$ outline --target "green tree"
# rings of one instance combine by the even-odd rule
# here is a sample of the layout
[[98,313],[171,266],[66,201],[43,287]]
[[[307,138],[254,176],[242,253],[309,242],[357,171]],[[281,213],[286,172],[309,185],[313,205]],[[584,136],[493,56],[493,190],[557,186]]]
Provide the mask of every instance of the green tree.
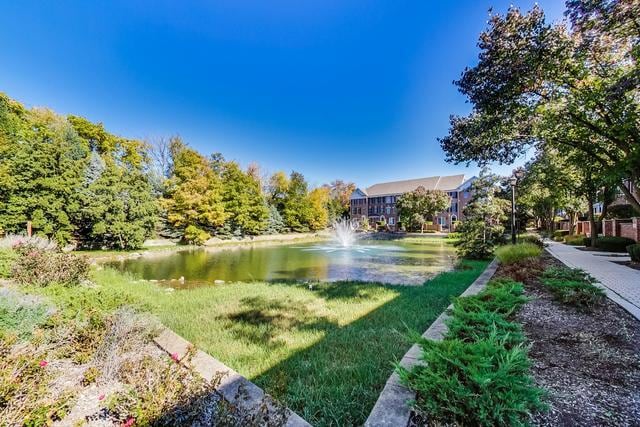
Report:
[[190,148],[179,139],[175,138],[171,142],[170,148],[172,165],[170,178],[167,184],[167,193],[163,200],[163,206],[166,210],[168,221],[175,227],[182,229],[190,228],[190,236],[199,235],[198,243],[204,241],[212,230],[223,225],[228,217],[224,207],[222,192],[222,184],[219,177],[214,172],[209,161],[196,151]]
[[447,209],[451,205],[450,197],[444,192],[437,190],[427,190],[421,186],[413,191],[404,194],[398,197],[396,204],[399,214],[405,226],[411,230],[422,229],[426,221],[431,221],[436,214]]
[[288,181],[288,185],[282,201],[283,208],[282,212],[282,216],[288,228],[294,231],[299,232],[309,231],[309,221],[311,214],[308,197],[308,185],[304,177],[301,173],[293,171],[290,176]]
[[48,110],[41,109],[27,110],[20,104],[9,99],[6,95],[0,94],[0,228],[7,232],[24,232],[27,221],[31,221],[34,233],[50,237],[63,244],[73,239],[74,227],[72,220],[80,208],[77,195],[82,183],[84,169],[88,161],[89,149],[66,119]]
[[283,171],[278,171],[271,176],[267,188],[267,196],[269,204],[275,206],[281,214],[284,212],[284,206],[290,184],[289,179]]
[[236,229],[241,231],[241,233],[255,235],[265,230],[268,224],[269,212],[261,189],[260,182],[253,177],[241,170],[237,163],[233,162],[229,162],[224,165],[222,173],[223,189],[222,193],[225,211],[229,216],[228,221],[232,229]]
[[330,202],[330,190],[325,187],[320,187],[312,190],[308,196],[309,215],[308,222],[309,228],[314,231],[321,230],[327,227],[329,222],[329,213],[328,206]]
[[140,171],[130,170],[117,166],[113,162],[101,163],[96,158],[101,160],[100,155],[94,152],[91,164],[86,173],[85,184],[80,193],[83,204],[80,214],[80,226],[78,231],[89,246],[107,247],[121,249],[133,249],[141,247],[145,240],[152,235],[158,212],[157,200],[152,196],[152,189],[147,176]]
[[492,14],[487,30],[481,34],[479,44],[481,51],[478,64],[465,70],[457,85],[473,104],[472,113],[465,117],[452,117],[450,133],[440,140],[449,160],[457,162],[477,161],[481,163],[496,161],[510,163],[532,146],[543,144],[555,147],[561,152],[567,150],[581,152],[583,160],[598,165],[601,175],[619,188],[636,210],[640,211],[640,200],[624,185],[623,180],[628,178],[637,188],[640,178],[640,68],[638,64],[640,44],[640,6],[636,0],[598,0],[584,1],[572,0],[567,2],[567,14],[571,26],[546,24],[542,9],[537,6],[525,14],[513,6],[504,16]]
[[325,186],[329,192],[329,200],[327,205],[328,207],[329,222],[332,222],[341,218],[349,218],[350,200],[351,194],[355,191],[356,187],[354,183],[338,179]]
[[498,188],[496,184],[499,180],[496,176],[489,174],[487,170],[483,169],[478,178],[472,182],[472,198],[464,209],[464,220],[457,230],[462,235],[456,243],[458,253],[462,258],[477,259],[485,259],[491,256],[496,245],[502,238],[504,231],[503,222],[507,219],[508,201],[497,197]]

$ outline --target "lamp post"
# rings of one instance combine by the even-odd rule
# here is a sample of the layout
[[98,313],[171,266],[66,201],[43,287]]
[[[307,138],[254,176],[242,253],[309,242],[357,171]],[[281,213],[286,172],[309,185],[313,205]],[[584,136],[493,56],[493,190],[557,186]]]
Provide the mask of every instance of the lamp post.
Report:
[[512,191],[511,210],[511,236],[512,244],[516,244],[516,229],[515,225],[516,225],[515,202],[515,190],[518,178],[514,176],[510,178],[510,182]]

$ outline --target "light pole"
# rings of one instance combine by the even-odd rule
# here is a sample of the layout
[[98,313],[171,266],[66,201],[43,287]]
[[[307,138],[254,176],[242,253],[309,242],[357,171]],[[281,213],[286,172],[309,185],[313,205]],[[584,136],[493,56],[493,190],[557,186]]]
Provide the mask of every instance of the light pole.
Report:
[[517,182],[517,178],[518,177],[514,176],[510,178],[510,182],[512,191],[511,210],[511,236],[512,244],[516,245],[516,229],[515,225],[516,225],[515,202],[515,190]]

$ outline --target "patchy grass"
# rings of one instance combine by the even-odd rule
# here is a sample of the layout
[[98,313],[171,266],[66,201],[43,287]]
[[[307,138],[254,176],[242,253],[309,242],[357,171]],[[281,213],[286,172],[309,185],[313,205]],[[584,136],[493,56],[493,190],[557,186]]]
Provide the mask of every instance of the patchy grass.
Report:
[[107,269],[94,272],[94,279],[105,291],[125,294],[157,315],[165,325],[250,379],[315,425],[346,425],[363,424],[393,368],[393,362],[399,360],[409,347],[408,331],[424,331],[446,307],[453,296],[459,295],[486,268],[486,261],[464,261],[458,269],[438,275],[423,286],[411,287],[389,286],[359,282],[319,283],[310,288],[306,285],[283,283],[234,283],[174,291]]

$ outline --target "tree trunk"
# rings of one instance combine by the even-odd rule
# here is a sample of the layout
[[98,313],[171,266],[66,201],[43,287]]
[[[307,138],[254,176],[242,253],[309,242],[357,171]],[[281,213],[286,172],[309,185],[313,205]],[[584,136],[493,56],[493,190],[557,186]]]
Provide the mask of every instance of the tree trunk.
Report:
[[588,215],[590,224],[591,232],[591,247],[596,247],[597,232],[596,221],[595,222],[594,210],[595,198],[593,192],[589,190],[588,201],[589,213]]

